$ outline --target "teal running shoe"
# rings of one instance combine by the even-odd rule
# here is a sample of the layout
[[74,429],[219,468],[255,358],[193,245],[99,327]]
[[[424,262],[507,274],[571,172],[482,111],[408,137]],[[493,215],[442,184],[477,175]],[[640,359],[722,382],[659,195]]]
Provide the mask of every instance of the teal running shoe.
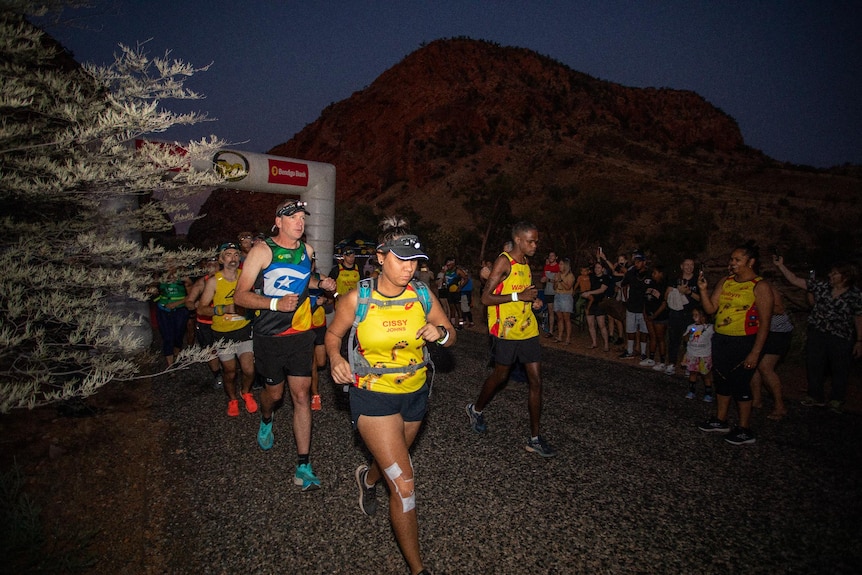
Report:
[[261,421],[259,431],[257,437],[257,441],[259,446],[262,450],[266,451],[272,448],[274,441],[274,437],[272,431],[272,421],[268,423]]
[[297,465],[294,481],[295,485],[300,486],[303,492],[313,490],[319,489],[321,484],[320,480],[314,473],[310,463],[306,464]]

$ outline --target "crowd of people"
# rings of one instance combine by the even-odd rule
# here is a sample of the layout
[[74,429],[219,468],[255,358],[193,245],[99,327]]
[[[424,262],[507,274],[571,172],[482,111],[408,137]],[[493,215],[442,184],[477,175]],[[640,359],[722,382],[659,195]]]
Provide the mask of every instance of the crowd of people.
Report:
[[[780,292],[758,273],[762,257],[751,242],[732,250],[726,272],[714,285],[690,257],[671,273],[638,250],[609,261],[601,247],[574,275],[571,261],[550,250],[542,264],[536,258],[540,232],[532,223],[518,223],[498,256],[483,262],[475,282],[472,271],[449,256],[435,274],[419,238],[411,233],[407,222],[397,217],[382,221],[377,249],[360,270],[355,251],[346,248],[326,276],[316,268],[314,249],[303,240],[308,209],[302,201],[288,199],[277,206],[271,236],[246,232],[218,247],[216,256],[201,262],[202,277],[184,278],[174,265],[152,288],[163,354],[169,367],[191,331],[198,346],[223,345],[208,364],[214,386],[225,391],[228,417],[239,417],[241,407],[261,418],[256,440],[263,452],[274,448],[274,416],[287,391],[292,407],[292,429],[297,458],[294,482],[303,492],[321,488],[311,462],[312,411],[322,409],[318,375],[328,362],[333,383],[342,386],[353,425],[371,456],[354,471],[362,513],[373,516],[377,509],[376,485],[386,483],[389,496],[389,518],[396,540],[413,575],[427,573],[420,553],[414,472],[410,451],[427,413],[433,375],[428,345],[452,346],[460,329],[474,327],[474,309],[487,324],[491,372],[466,410],[470,429],[479,434],[487,433],[486,413],[500,387],[511,379],[525,382],[530,430],[523,448],[546,459],[557,453],[541,432],[542,392],[542,336],[570,347],[573,323],[587,326],[591,348],[610,353],[612,344],[621,346],[620,358],[673,377],[680,368],[690,382],[686,399],[696,399],[701,381],[704,401],[716,404],[715,416],[698,426],[704,432],[721,434],[734,446],[756,442],[750,421],[753,408],[761,407],[763,384],[771,393],[775,406],[769,418],[779,420],[787,413],[775,367],[791,346],[793,325]],[[807,334],[808,394],[803,405],[827,406],[825,377],[833,377],[828,407],[841,412],[853,359],[862,357],[862,298],[855,265],[836,263],[826,281],[796,276],[777,255],[771,261],[791,285],[807,291],[812,307]],[[737,425],[729,425],[732,404],[736,405]]]

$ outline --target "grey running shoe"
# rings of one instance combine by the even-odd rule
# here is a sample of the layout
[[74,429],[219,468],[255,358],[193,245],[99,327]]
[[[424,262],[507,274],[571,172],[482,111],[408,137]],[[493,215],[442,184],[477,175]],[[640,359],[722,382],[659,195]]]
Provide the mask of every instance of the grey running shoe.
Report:
[[753,444],[756,440],[754,434],[749,429],[738,427],[724,439],[725,441],[733,445]]
[[822,407],[826,405],[826,404],[823,400],[819,400],[814,398],[810,396],[806,396],[800,401],[801,405],[808,407]]
[[548,458],[556,456],[556,451],[545,441],[543,437],[539,436],[534,440],[530,438],[525,447],[526,451],[538,454],[543,457]]
[[697,427],[702,431],[707,432],[728,433],[730,432],[730,428],[726,421],[722,421],[716,418],[711,418]]
[[355,470],[355,477],[359,490],[359,505],[364,514],[371,516],[375,515],[377,509],[376,492],[376,485],[367,488],[365,480],[369,469],[366,464],[362,464]]
[[479,433],[484,433],[487,429],[484,419],[483,414],[475,411],[473,403],[466,405],[466,411],[470,420],[470,424],[474,432]]

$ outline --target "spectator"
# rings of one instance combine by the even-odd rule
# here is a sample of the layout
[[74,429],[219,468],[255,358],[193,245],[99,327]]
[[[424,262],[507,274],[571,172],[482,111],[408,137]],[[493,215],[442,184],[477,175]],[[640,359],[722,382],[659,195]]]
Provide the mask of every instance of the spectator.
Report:
[[554,282],[554,312],[556,316],[556,322],[558,329],[558,337],[554,340],[559,343],[571,344],[571,316],[574,308],[573,293],[575,278],[571,271],[570,262],[568,259],[564,259],[559,262],[559,270],[555,275]]
[[549,320],[549,330],[546,334],[546,338],[554,336],[555,326],[554,299],[555,292],[554,289],[554,281],[560,270],[559,262],[555,251],[550,251],[543,266],[542,281],[544,288],[544,293],[543,297],[545,306],[547,307]]
[[774,410],[766,417],[775,421],[781,420],[786,414],[780,378],[775,369],[777,364],[789,351],[792,340],[793,325],[785,309],[782,296],[773,284],[769,284],[773,292],[773,313],[771,319],[770,329],[758,367],[752,379],[753,408],[762,408],[762,384],[765,383],[773,396]]
[[609,352],[609,335],[604,308],[601,304],[608,295],[612,293],[612,287],[613,282],[608,274],[606,274],[602,264],[597,262],[593,267],[593,272],[590,276],[590,290],[581,293],[590,297],[593,301],[593,305],[588,309],[586,318],[591,342],[591,349],[597,348],[597,335],[596,331],[597,323],[601,334],[603,342],[603,351]]
[[[658,264],[653,266],[650,276],[645,282],[647,288],[645,298],[644,311],[645,319],[649,334],[649,354],[647,359],[641,361],[639,365],[651,367],[657,371],[665,371],[666,345],[666,336],[668,320],[668,312],[665,298],[666,286],[663,266]],[[657,352],[659,356],[659,362],[655,361]]]
[[683,362],[685,366],[689,383],[689,391],[686,395],[686,399],[694,399],[696,395],[696,384],[699,375],[703,380],[705,388],[703,401],[709,403],[713,402],[712,369],[712,340],[714,332],[714,328],[701,307],[697,306],[692,309],[692,317],[693,323],[686,328],[686,352]]
[[648,329],[644,317],[644,307],[646,295],[646,281],[649,276],[646,266],[646,258],[642,252],[635,252],[633,256],[634,265],[626,273],[621,283],[625,295],[627,348],[619,357],[623,359],[635,359],[635,345],[639,348],[641,361],[646,360]]
[[674,375],[681,347],[684,342],[683,336],[686,335],[686,327],[692,316],[692,311],[700,302],[700,297],[697,286],[697,279],[694,273],[695,263],[692,258],[685,258],[680,265],[680,272],[678,277],[669,282],[665,296],[668,308],[668,355],[665,370],[666,375]]
[[[709,292],[706,278],[701,274],[697,281],[705,312],[715,315],[715,334],[712,347],[714,376],[716,385],[717,415],[699,426],[701,431],[728,434],[725,441],[734,445],[752,444],[757,440],[750,427],[752,399],[751,379],[758,364],[769,330],[773,305],[771,287],[756,273],[759,251],[752,241],[732,251],[728,268],[731,275]],[[728,418],[731,399],[735,399],[739,413],[739,424],[732,432],[728,424]]]
[[812,276],[806,280],[797,276],[784,265],[783,257],[777,256],[772,260],[790,284],[807,290],[813,299],[813,307],[808,319],[806,350],[806,360],[808,383],[808,394],[801,402],[806,406],[825,406],[825,381],[828,373],[832,373],[832,392],[829,406],[832,411],[839,413],[843,410],[849,376],[853,359],[862,357],[862,293],[858,286],[858,270],[855,264],[844,262],[835,263],[831,268],[826,281],[818,281]]

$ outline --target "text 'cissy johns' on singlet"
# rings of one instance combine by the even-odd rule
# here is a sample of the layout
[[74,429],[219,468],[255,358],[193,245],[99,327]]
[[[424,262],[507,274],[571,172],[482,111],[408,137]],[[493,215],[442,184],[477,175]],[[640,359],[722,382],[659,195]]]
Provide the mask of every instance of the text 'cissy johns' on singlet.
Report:
[[752,280],[743,282],[736,281],[733,277],[725,280],[719,300],[715,318],[715,332],[723,335],[736,336],[753,335],[757,333],[759,325],[759,312],[755,303],[755,285],[763,279],[758,276]]
[[254,321],[254,334],[266,336],[284,336],[311,330],[312,311],[309,296],[309,283],[313,264],[308,254],[304,243],[300,241],[297,248],[289,249],[278,245],[269,237],[266,242],[272,253],[272,262],[257,275],[254,288],[257,292],[271,298],[279,298],[289,294],[297,294],[299,298],[298,308],[293,312],[284,312],[261,309]]
[[[517,301],[500,304],[489,308],[488,319],[489,332],[492,336],[508,340],[524,340],[538,336],[538,325],[534,314],[531,308],[533,302],[525,301]],[[509,259],[511,270],[508,276],[494,288],[493,293],[497,295],[505,295],[517,292],[521,292],[533,284],[531,270],[527,264],[521,264],[516,261],[507,253],[503,251],[503,255]]]
[[[408,285],[400,295],[391,298],[383,295],[375,290],[372,295],[373,299],[385,300],[396,305],[379,306],[371,301],[365,319],[357,325],[356,336],[359,352],[372,367],[384,367],[389,368],[421,364],[423,360],[423,349],[426,343],[422,338],[417,338],[417,333],[426,322],[425,311],[412,286]],[[419,390],[425,382],[427,368],[423,366],[413,373],[368,374],[357,378],[356,386],[362,389],[385,393],[410,393]],[[403,305],[397,304],[398,300],[405,300]]]
[[[216,287],[212,302],[214,306],[221,305],[230,305],[234,303],[234,297],[237,281],[231,281],[226,279],[221,271],[215,273],[216,283]],[[233,314],[214,315],[212,318],[212,329],[217,332],[221,333],[234,331],[244,327],[251,321],[245,317],[245,315]],[[239,277],[242,270],[237,270],[237,280]]]

